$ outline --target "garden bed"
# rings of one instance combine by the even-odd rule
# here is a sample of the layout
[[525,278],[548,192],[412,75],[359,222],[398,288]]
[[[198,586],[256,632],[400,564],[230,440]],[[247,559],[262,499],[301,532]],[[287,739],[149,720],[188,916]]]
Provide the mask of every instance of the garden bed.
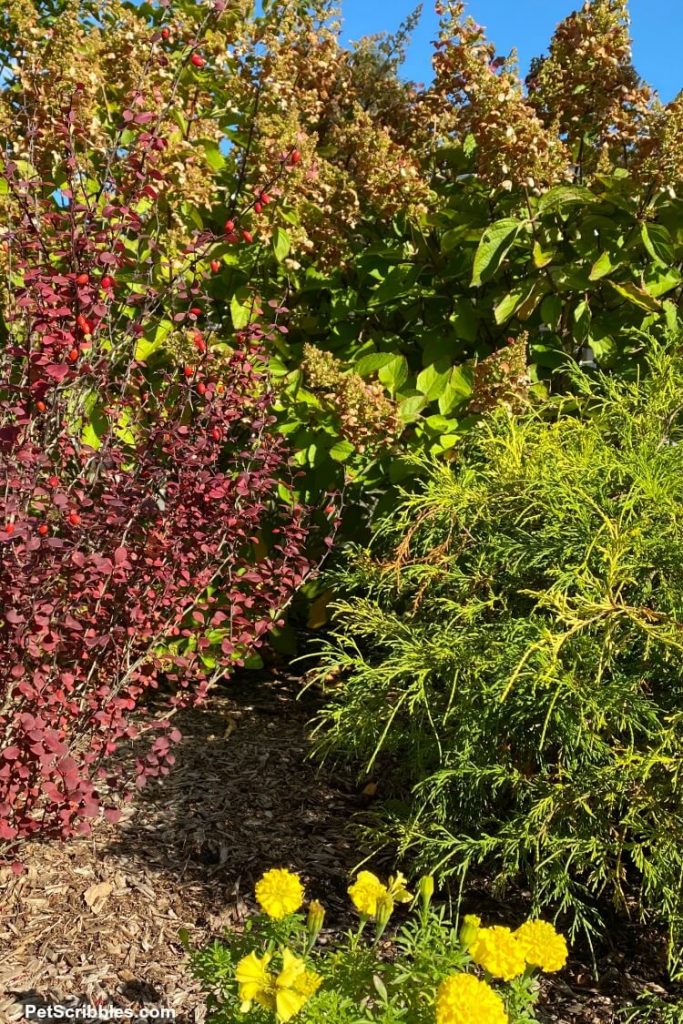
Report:
[[[275,677],[257,681],[250,677],[231,686],[229,696],[213,696],[206,710],[184,713],[176,766],[170,776],[140,793],[120,824],[100,823],[90,839],[32,846],[26,858],[26,871],[18,877],[6,869],[0,881],[0,1023],[23,1020],[23,1002],[97,1001],[135,1008],[148,1004],[172,1007],[180,1024],[201,1023],[205,1012],[199,985],[191,978],[178,934],[182,926],[196,944],[241,921],[251,906],[254,881],[267,866],[288,864],[302,871],[308,890],[327,906],[329,923],[338,929],[348,924],[347,876],[361,855],[346,826],[367,800],[347,779],[320,778],[307,758],[306,725],[310,718],[312,696],[297,702],[297,680]],[[540,1019],[559,1024],[611,1024],[619,1019],[616,1011],[645,990],[665,995],[664,962],[654,938],[623,927],[613,934],[614,948],[600,958],[600,982],[595,981],[590,965],[574,952],[568,970],[546,982]],[[480,912],[490,920],[515,913],[510,902],[499,905],[473,890],[466,909]]]

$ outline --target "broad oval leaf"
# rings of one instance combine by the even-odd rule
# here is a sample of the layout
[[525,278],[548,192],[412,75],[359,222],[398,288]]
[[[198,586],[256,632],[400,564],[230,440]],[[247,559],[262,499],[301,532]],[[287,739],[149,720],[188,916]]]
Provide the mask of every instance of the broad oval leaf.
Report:
[[500,266],[512,245],[522,225],[521,221],[511,218],[506,218],[496,222],[485,230],[475,254],[472,279],[472,286],[478,286],[493,277]]

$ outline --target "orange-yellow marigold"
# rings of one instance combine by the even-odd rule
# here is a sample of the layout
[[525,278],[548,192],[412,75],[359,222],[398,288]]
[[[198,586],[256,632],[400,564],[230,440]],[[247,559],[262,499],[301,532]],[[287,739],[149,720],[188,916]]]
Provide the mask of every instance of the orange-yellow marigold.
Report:
[[469,974],[458,974],[445,979],[438,988],[436,999],[436,1024],[507,1024],[508,1017],[502,1000],[487,983]]
[[509,928],[501,926],[495,926],[490,928],[480,928],[469,949],[472,958],[492,976],[508,981],[522,974],[527,966],[522,948],[515,936]]
[[551,923],[540,920],[526,922],[518,928],[514,934],[528,964],[549,972],[561,970],[565,966],[568,956],[568,950],[565,938],[555,930]]
[[255,889],[256,900],[268,916],[279,921],[288,915],[296,912],[302,905],[304,897],[304,889],[299,877],[295,874],[285,869],[271,869],[265,873],[257,883]]
[[385,898],[388,894],[388,888],[371,871],[360,871],[356,880],[347,890],[355,907],[361,915],[368,917],[374,917],[377,912],[378,900]]

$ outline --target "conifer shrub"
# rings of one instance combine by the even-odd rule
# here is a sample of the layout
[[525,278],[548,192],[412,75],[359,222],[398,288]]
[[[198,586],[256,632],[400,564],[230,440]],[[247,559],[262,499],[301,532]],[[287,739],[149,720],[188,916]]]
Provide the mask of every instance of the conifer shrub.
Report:
[[681,938],[683,858],[683,519],[683,360],[679,352],[657,348],[642,379],[629,381],[575,375],[575,401],[532,408],[517,416],[502,406],[460,441],[451,462],[418,460],[419,481],[384,518],[371,548],[356,548],[347,568],[340,573],[335,623],[314,678],[329,694],[317,731],[319,753],[359,762],[362,772],[375,772],[387,794],[377,844],[390,838],[420,864],[443,877],[482,867],[498,887],[518,881],[530,886],[535,908],[550,906],[590,934],[599,929],[609,899],[623,911],[666,920],[673,938]]

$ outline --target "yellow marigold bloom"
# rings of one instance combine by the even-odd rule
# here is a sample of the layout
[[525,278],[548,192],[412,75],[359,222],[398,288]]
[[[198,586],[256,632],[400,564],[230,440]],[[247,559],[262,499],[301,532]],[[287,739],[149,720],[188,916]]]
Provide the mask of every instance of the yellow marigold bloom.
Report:
[[500,926],[496,926],[489,928],[480,928],[469,948],[470,953],[474,960],[490,974],[495,977],[508,981],[523,973],[526,967],[526,962],[522,948],[509,928]]
[[547,972],[553,972],[561,969],[565,966],[568,956],[568,950],[565,938],[548,922],[537,920],[526,922],[520,926],[514,934],[528,964],[538,967]]
[[268,953],[260,960],[254,951],[240,960],[236,967],[235,976],[239,986],[239,995],[242,1001],[241,1012],[249,1012],[254,1001],[265,1009],[275,1010],[275,998],[273,980],[267,969],[271,958]]
[[347,890],[354,905],[360,914],[369,917],[374,917],[377,912],[377,904],[379,899],[387,896],[389,892],[386,886],[372,873],[368,871],[361,871],[358,875],[356,881]]
[[508,1017],[502,1000],[488,984],[469,974],[458,974],[445,979],[438,988],[436,999],[436,1024],[508,1024]]
[[265,873],[257,883],[255,889],[256,898],[259,904],[268,916],[276,920],[280,920],[298,910],[302,905],[304,897],[304,889],[297,875],[285,869],[271,869]]
[[378,877],[369,871],[360,871],[356,880],[347,890],[356,908],[360,914],[369,917],[377,917],[378,901],[384,901],[386,897],[390,898],[392,906],[396,903],[410,902],[413,898],[407,889],[405,876],[399,872],[394,876],[390,876],[388,885],[383,884]]
[[275,980],[275,1008],[278,1021],[287,1022],[299,1012],[308,1000],[317,990],[321,983],[322,979],[317,973],[307,969],[305,961],[297,957],[286,948],[283,953],[283,966],[282,970]]

